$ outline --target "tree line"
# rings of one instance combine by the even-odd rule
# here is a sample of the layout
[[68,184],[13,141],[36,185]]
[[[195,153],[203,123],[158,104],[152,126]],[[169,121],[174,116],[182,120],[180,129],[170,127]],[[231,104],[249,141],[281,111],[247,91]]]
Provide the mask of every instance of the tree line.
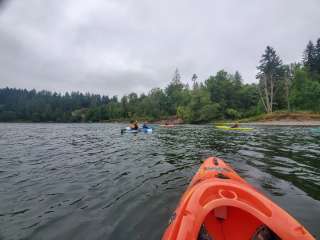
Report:
[[245,84],[239,72],[231,73],[221,70],[204,81],[199,81],[196,74],[191,75],[192,86],[183,83],[178,68],[174,72],[172,80],[164,89],[154,88],[147,94],[141,94],[131,93],[120,98],[116,96],[111,97],[94,94],[74,92],[62,94],[54,92],[9,88],[0,88],[0,121],[4,122],[19,121],[44,122],[93,122],[138,119],[151,121],[176,116],[189,123],[204,123],[219,119],[236,119],[258,115],[264,112],[269,113],[278,110],[297,111],[304,110],[320,112],[320,37],[315,44],[311,41],[306,45],[301,62],[284,64],[274,48],[267,46],[257,67],[258,71],[257,77],[259,83]]
[[260,102],[263,106],[264,110],[269,113],[275,110],[283,110],[292,111],[307,110],[316,112],[320,112],[320,37],[314,46],[313,41],[309,41],[303,54],[303,58],[301,62],[287,64],[283,64],[280,57],[272,47],[268,46],[263,54],[259,64],[257,78],[259,81],[258,86],[258,90],[260,98]]

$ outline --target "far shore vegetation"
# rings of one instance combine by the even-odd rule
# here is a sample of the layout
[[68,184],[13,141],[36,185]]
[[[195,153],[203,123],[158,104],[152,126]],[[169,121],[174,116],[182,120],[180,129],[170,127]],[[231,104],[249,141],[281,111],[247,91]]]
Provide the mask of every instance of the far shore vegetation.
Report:
[[231,73],[221,70],[204,81],[199,81],[196,73],[191,76],[192,86],[183,83],[178,68],[174,73],[171,81],[165,89],[154,88],[147,94],[141,94],[131,93],[120,98],[116,96],[103,96],[94,94],[74,92],[61,94],[55,92],[8,88],[0,88],[0,122],[97,122],[126,121],[132,119],[151,121],[157,121],[175,117],[181,119],[186,123],[205,123],[222,120],[237,120],[241,119],[262,120],[282,115],[272,113],[281,111],[285,117],[294,119],[297,114],[308,116],[307,118],[319,120],[320,106],[320,38],[314,43],[310,40],[304,51],[302,60],[294,63],[284,64],[274,48],[267,46],[257,66],[258,72],[257,77],[259,83],[245,84],[239,72]]

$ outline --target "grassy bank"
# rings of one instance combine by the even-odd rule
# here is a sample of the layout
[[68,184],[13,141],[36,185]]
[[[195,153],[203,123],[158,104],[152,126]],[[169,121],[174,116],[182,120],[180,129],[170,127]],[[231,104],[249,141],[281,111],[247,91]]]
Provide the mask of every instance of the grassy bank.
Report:
[[240,123],[257,122],[263,122],[282,121],[294,121],[298,122],[309,121],[320,121],[320,113],[310,112],[292,112],[278,111],[272,113],[264,114],[252,117],[239,120]]

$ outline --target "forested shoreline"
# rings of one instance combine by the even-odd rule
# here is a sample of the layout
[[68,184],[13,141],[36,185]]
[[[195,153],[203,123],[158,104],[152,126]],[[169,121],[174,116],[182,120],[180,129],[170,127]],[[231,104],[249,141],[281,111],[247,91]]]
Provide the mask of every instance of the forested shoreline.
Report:
[[141,94],[131,93],[120,98],[116,96],[103,96],[96,94],[74,92],[61,94],[55,92],[18,89],[8,87],[0,89],[0,122],[97,122],[136,119],[152,121],[163,119],[173,116],[177,116],[187,123],[202,123],[225,119],[237,119],[255,116],[265,112],[269,113],[277,110],[296,111],[305,111],[320,112],[320,37],[315,44],[310,40],[304,51],[302,60],[295,63],[284,64],[273,48],[268,46],[265,50],[257,67],[258,71],[257,78],[259,83],[245,84],[239,72],[231,73],[221,70],[204,81],[199,81],[196,74],[191,75],[192,86],[183,83],[178,69],[176,69],[169,85],[163,89],[157,88],[152,89],[148,94]]

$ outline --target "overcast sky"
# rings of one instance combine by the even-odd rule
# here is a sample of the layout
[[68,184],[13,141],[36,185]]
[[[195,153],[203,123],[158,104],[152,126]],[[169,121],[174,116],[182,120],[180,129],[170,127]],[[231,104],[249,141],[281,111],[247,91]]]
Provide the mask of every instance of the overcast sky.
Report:
[[246,83],[255,82],[256,66],[266,46],[272,45],[286,63],[300,60],[304,49],[309,40],[315,41],[320,35],[320,0],[310,0],[193,0],[68,0],[9,0],[2,5],[0,1],[0,87],[10,87],[44,89],[62,92],[71,90],[112,95],[120,95],[132,92],[147,92],[152,88],[166,86],[171,79],[176,66],[180,71],[184,82],[190,82],[193,73],[197,74],[202,81],[222,68],[231,72],[239,70]]

